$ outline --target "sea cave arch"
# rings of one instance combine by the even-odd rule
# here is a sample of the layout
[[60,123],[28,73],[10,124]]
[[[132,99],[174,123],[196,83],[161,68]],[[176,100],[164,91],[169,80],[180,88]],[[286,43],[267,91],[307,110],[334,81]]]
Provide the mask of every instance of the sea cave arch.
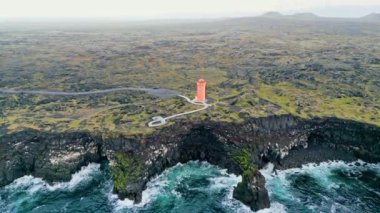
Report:
[[221,168],[227,169],[227,172],[242,176],[242,180],[234,190],[233,196],[247,205],[253,210],[256,210],[269,207],[269,197],[265,187],[265,179],[260,173],[256,164],[258,160],[258,154],[254,151],[255,147],[248,144],[243,144],[233,143],[215,133],[215,129],[202,125],[192,129],[178,138],[168,138],[165,142],[156,141],[155,147],[150,150],[155,150],[154,152],[142,154],[137,152],[130,151],[123,154],[117,153],[115,158],[116,164],[122,166],[121,171],[126,174],[135,174],[123,178],[116,169],[111,169],[116,184],[114,188],[121,198],[128,198],[140,203],[142,196],[142,192],[145,188],[148,181],[153,177],[160,174],[166,169],[171,167],[179,163],[186,163],[193,160],[206,161]]

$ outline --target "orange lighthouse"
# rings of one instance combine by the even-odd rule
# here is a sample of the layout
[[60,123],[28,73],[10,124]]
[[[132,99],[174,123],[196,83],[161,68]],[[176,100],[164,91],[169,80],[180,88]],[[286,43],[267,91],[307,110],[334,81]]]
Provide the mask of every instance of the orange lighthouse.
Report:
[[206,102],[205,94],[206,92],[206,81],[203,79],[199,79],[197,82],[197,94],[195,98],[196,103],[197,102],[201,102],[202,103]]

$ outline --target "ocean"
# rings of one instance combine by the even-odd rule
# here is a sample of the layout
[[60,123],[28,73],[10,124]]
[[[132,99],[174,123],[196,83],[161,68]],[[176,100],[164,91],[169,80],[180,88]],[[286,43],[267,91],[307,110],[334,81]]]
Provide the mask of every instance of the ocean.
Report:
[[[135,204],[128,199],[120,200],[112,191],[112,181],[106,164],[90,164],[74,174],[69,182],[63,182],[50,185],[41,179],[30,176],[25,176],[4,187],[0,188],[0,212],[8,213],[19,212],[34,212],[38,213],[51,212],[113,212],[117,213],[142,212],[146,213],[153,212],[177,212],[181,213],[192,212],[251,212],[249,208],[244,205],[239,201],[232,198],[233,188],[241,181],[241,177],[229,173],[225,170],[206,162],[192,161],[185,164],[179,164],[166,170],[160,175],[151,180],[143,194],[141,203]],[[379,212],[380,206],[380,164],[368,164],[361,161],[347,163],[339,162],[327,162],[319,164],[307,164],[301,168],[272,172],[271,164],[261,170],[266,179],[266,184],[271,200],[271,207],[259,211],[260,213],[273,212]]]

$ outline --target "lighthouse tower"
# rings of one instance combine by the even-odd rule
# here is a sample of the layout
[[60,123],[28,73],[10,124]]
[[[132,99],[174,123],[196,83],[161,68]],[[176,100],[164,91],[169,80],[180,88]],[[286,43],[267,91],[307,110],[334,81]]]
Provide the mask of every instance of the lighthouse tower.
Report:
[[199,102],[202,103],[206,102],[206,81],[203,79],[199,79],[197,82],[197,93],[195,98],[195,102]]

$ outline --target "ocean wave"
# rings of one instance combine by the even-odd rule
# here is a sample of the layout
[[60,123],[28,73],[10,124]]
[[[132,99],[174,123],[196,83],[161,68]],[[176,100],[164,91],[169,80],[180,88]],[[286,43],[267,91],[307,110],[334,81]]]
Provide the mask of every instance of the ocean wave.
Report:
[[[241,176],[237,176],[234,174],[227,174],[229,175],[224,175],[216,177],[208,178],[208,179],[210,182],[210,190],[216,189],[217,190],[222,189],[229,188],[231,192],[234,190],[232,190],[240,181],[241,183],[242,178]],[[232,185],[233,187],[231,187]]]
[[[110,191],[108,196],[111,203],[113,203],[114,207],[114,212],[119,212],[124,210],[125,209],[129,209],[135,211],[139,208],[143,207],[149,203],[155,198],[156,198],[158,194],[164,190],[164,187],[168,185],[168,181],[166,178],[171,171],[177,168],[183,167],[183,164],[179,163],[177,165],[168,169],[167,169],[159,175],[156,176],[150,180],[147,184],[146,188],[142,193],[142,199],[140,203],[134,203],[134,201],[126,198],[124,199],[119,199],[117,195],[113,193],[112,189],[111,191]],[[175,195],[179,196],[178,191]]]
[[[142,194],[142,202],[137,204],[127,199],[121,200],[112,191],[112,181],[108,173],[104,173],[99,164],[90,164],[71,176],[71,181],[49,184],[40,178],[25,176],[0,189],[0,212],[20,212],[20,208],[36,211],[57,208],[61,211],[70,211],[76,208],[69,205],[74,202],[79,206],[84,202],[89,202],[93,205],[92,209],[98,210],[97,205],[104,205],[105,211],[122,212],[152,212],[158,207],[163,212],[188,208],[192,206],[202,208],[212,208],[216,207],[231,212],[245,213],[252,212],[249,208],[233,197],[233,189],[241,180],[241,176],[230,174],[225,170],[206,162],[192,161],[185,164],[180,164],[168,169],[148,182],[147,187]],[[379,191],[376,187],[376,182],[367,183],[365,178],[375,178],[380,177],[380,164],[369,164],[362,161],[347,163],[340,161],[335,161],[316,164],[307,164],[299,168],[284,170],[278,170],[276,175],[273,171],[273,165],[269,164],[260,171],[266,179],[266,184],[271,200],[271,207],[257,212],[260,213],[275,213],[294,212],[299,206],[303,206],[300,211],[323,212],[338,212],[352,209],[367,210],[373,207],[353,206],[349,205],[364,205],[362,197],[353,195],[346,196],[351,191],[343,191],[344,195],[338,194],[344,190],[352,190],[348,187],[358,187],[378,198],[369,197],[374,200],[380,198]],[[339,182],[340,177],[346,178],[349,183]],[[62,201],[57,200],[56,197],[61,197]],[[375,172],[368,174],[369,169]],[[82,210],[87,210],[84,205]]]
[[320,164],[314,163],[303,164],[301,168],[294,168],[283,170],[277,170],[276,172],[277,174],[274,173],[274,165],[271,163],[269,163],[259,171],[262,173],[266,180],[270,180],[274,178],[282,177],[287,174],[307,173],[313,175],[319,179],[325,181],[328,176],[332,173],[333,169],[342,169],[353,174],[358,174],[364,170],[372,169],[380,173],[380,164],[367,163],[361,160],[356,161],[347,163],[343,161],[329,161],[318,163]]
[[258,211],[255,213],[286,213],[287,211],[286,212],[286,207],[282,204],[278,202],[275,202],[271,203],[271,204],[270,208],[266,208]]
[[28,192],[26,193],[32,194],[38,191],[45,190],[49,191],[62,190],[73,190],[77,187],[82,183],[91,180],[94,176],[99,174],[100,164],[90,163],[90,164],[81,168],[81,170],[73,174],[71,180],[67,182],[58,182],[51,184],[48,183],[41,178],[34,177],[30,175],[24,176],[15,180],[10,184],[4,187],[4,190],[10,191],[14,190],[18,190],[18,191],[22,190]]
[[[210,195],[214,195],[225,194],[225,196],[221,198],[221,203],[224,208],[232,210],[233,212],[244,213],[252,212],[250,209],[239,201],[233,198],[233,188],[241,181],[242,177],[234,174],[229,174],[226,169],[222,169],[206,162],[198,161],[191,161],[185,164],[180,163],[166,170],[161,174],[153,178],[147,185],[147,189],[142,192],[142,202],[134,205],[133,201],[127,199],[121,200],[115,195],[110,192],[110,200],[114,205],[114,212],[126,212],[124,211],[138,212],[141,210],[146,210],[147,206],[151,205],[159,197],[167,199],[174,199],[180,203],[183,202],[183,197],[185,197],[183,190],[178,191],[177,188],[184,188],[191,191],[196,191]],[[206,187],[196,186],[186,183],[190,178],[200,176],[205,178],[209,183]]]
[[31,210],[36,210],[45,205],[40,203],[40,200],[49,197],[50,194],[63,194],[74,193],[74,191],[81,190],[80,186],[91,184],[92,180],[100,175],[100,165],[92,163],[87,166],[82,167],[81,170],[73,174],[69,182],[59,182],[51,184],[48,183],[41,178],[34,177],[30,175],[24,176],[15,180],[10,184],[0,188],[0,197],[3,197],[3,200],[0,200],[0,212],[22,212],[27,211],[22,208],[28,208],[27,212]]
[[[373,188],[371,184],[368,179],[363,181],[362,178],[368,178],[368,175],[377,177],[380,177],[380,164],[370,164],[359,160],[354,162],[348,163],[341,161],[331,161],[323,162],[318,164],[314,163],[305,164],[300,168],[293,168],[285,170],[278,170],[274,173],[273,164],[269,163],[260,171],[266,179],[266,186],[272,203],[271,208],[267,210],[263,210],[263,212],[273,212],[276,208],[278,212],[295,211],[302,211],[308,209],[307,211],[317,212],[326,211],[334,212],[339,211],[348,212],[354,209],[357,211],[367,211],[377,201],[369,201],[363,202],[360,196],[355,196],[356,192],[366,194],[371,193],[379,197],[379,191]],[[298,206],[304,206],[304,209],[302,210]],[[272,209],[273,205],[278,206]],[[367,172],[374,173],[372,175]],[[287,209],[288,206],[292,209]],[[349,207],[346,205],[353,205]],[[354,198],[355,202],[352,201]]]

